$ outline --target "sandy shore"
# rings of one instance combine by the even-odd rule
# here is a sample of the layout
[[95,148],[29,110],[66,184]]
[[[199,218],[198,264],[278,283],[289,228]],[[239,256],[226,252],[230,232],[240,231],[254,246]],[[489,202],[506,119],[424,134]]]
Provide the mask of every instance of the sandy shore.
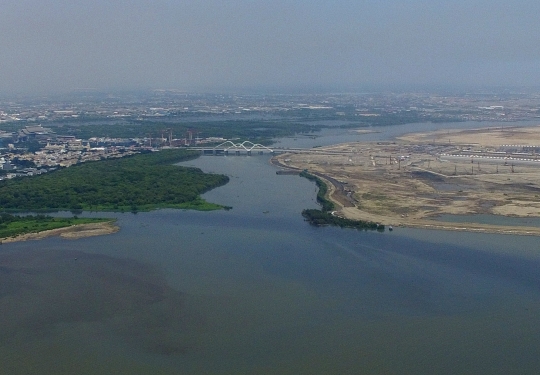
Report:
[[335,214],[349,219],[375,222],[385,224],[386,226],[441,230],[462,231],[482,233],[507,234],[520,235],[529,235],[540,236],[540,227],[518,226],[509,226],[485,224],[470,222],[471,223],[463,222],[457,223],[432,220],[413,217],[401,217],[397,215],[383,215],[371,213],[362,210],[355,206],[344,207],[344,198],[340,192],[340,188],[333,183],[331,178],[326,178],[321,174],[317,175],[324,180],[328,187],[328,197],[334,204],[336,208]]
[[23,234],[16,237],[5,238],[1,239],[1,243],[6,243],[33,240],[37,240],[55,236],[59,236],[66,239],[77,239],[87,237],[110,234],[117,232],[120,228],[112,222],[103,222],[101,223],[83,224],[67,227],[32,233]]
[[447,129],[424,133],[411,133],[397,138],[400,140],[416,144],[425,143],[445,143],[462,145],[495,146],[506,144],[533,145],[537,145],[540,140],[540,126],[534,126],[524,127],[512,126],[511,123],[504,127],[483,127],[475,129]]
[[[443,230],[462,231],[482,233],[491,233],[521,235],[529,235],[540,236],[540,228],[536,227],[522,226],[513,226],[485,224],[470,222],[469,223],[463,222],[458,223],[454,222],[448,222],[425,219],[410,218],[408,217],[404,218],[392,216],[386,216],[373,214],[349,207],[344,207],[339,211],[346,218],[358,220],[364,220],[382,223],[388,226],[426,229]],[[338,202],[331,199],[337,204]]]
[[[511,127],[464,130],[446,130],[429,133],[405,135],[392,142],[356,142],[322,147],[309,153],[289,153],[276,156],[273,163],[283,167],[301,170],[305,169],[325,180],[329,188],[329,197],[336,205],[336,214],[351,219],[372,221],[387,225],[430,229],[529,235],[540,235],[540,228],[533,226],[484,224],[472,221],[468,223],[439,221],[437,217],[445,215],[467,215],[484,214],[511,217],[540,218],[540,165],[533,162],[521,163],[488,157],[490,152],[500,152],[501,144],[540,145],[540,126],[523,128]],[[463,150],[483,151],[487,157],[474,159],[467,157],[444,160],[439,155],[463,152]]]

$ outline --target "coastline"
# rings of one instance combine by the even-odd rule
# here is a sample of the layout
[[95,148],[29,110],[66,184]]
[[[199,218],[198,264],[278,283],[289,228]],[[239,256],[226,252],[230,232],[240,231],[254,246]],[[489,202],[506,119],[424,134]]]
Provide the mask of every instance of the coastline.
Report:
[[8,243],[34,240],[38,240],[50,237],[59,236],[65,239],[69,239],[73,240],[81,238],[103,235],[112,234],[118,232],[120,228],[111,221],[107,222],[73,225],[68,227],[23,234],[15,237],[1,238],[0,243]]
[[[336,207],[334,214],[353,220],[371,221],[383,224],[387,226],[437,230],[460,231],[480,233],[503,234],[517,235],[540,236],[540,227],[535,227],[500,225],[486,224],[471,222],[462,222],[458,223],[432,220],[424,218],[404,217],[392,215],[380,215],[367,212],[362,210],[352,203],[344,191],[343,184],[335,179],[320,172],[312,173],[326,182],[328,189],[327,197]],[[297,171],[302,169],[289,166],[281,162],[278,157],[272,157],[270,161],[274,166],[288,170],[293,170]]]
[[540,228],[536,227],[518,226],[500,225],[486,224],[471,222],[462,222],[458,223],[452,222],[438,221],[426,219],[406,218],[377,215],[364,212],[356,208],[342,208],[339,212],[349,219],[370,220],[395,227],[402,227],[422,229],[444,230],[451,231],[460,231],[480,233],[503,234],[519,235],[540,236]]

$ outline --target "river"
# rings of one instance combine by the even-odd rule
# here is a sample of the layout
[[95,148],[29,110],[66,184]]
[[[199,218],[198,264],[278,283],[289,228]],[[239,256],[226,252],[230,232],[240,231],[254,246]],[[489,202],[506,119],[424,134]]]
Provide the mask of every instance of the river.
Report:
[[89,216],[116,216],[121,229],[117,234],[71,241],[57,238],[1,245],[0,250],[0,373],[13,374],[487,374],[536,374],[540,365],[540,251],[536,237],[432,231],[399,228],[382,233],[309,226],[300,215],[302,208],[315,208],[316,185],[297,176],[277,175],[265,156],[211,157],[207,156],[183,164],[231,176],[229,184],[204,194],[206,200],[234,207],[229,211],[204,212],[165,210],[134,214],[85,213]]

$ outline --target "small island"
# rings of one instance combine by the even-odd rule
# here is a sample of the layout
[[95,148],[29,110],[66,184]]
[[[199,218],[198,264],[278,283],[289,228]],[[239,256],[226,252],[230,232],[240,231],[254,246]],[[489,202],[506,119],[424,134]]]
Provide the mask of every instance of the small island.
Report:
[[24,216],[12,215],[5,213],[0,213],[0,243],[5,243],[37,239],[58,235],[64,238],[68,238],[73,239],[98,235],[114,233],[119,229],[114,223],[114,219],[92,218],[81,218],[75,217],[69,218],[53,217],[40,214],[36,215],[28,215]]

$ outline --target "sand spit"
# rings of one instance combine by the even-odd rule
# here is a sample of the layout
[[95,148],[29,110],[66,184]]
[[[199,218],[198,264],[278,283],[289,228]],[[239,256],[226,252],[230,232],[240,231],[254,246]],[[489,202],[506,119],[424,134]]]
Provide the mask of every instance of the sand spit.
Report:
[[29,233],[13,237],[5,238],[1,239],[1,243],[6,243],[42,239],[55,236],[59,236],[66,239],[75,239],[116,233],[120,228],[112,222],[102,222],[100,223],[96,223],[75,225],[67,227],[49,230],[33,233]]

